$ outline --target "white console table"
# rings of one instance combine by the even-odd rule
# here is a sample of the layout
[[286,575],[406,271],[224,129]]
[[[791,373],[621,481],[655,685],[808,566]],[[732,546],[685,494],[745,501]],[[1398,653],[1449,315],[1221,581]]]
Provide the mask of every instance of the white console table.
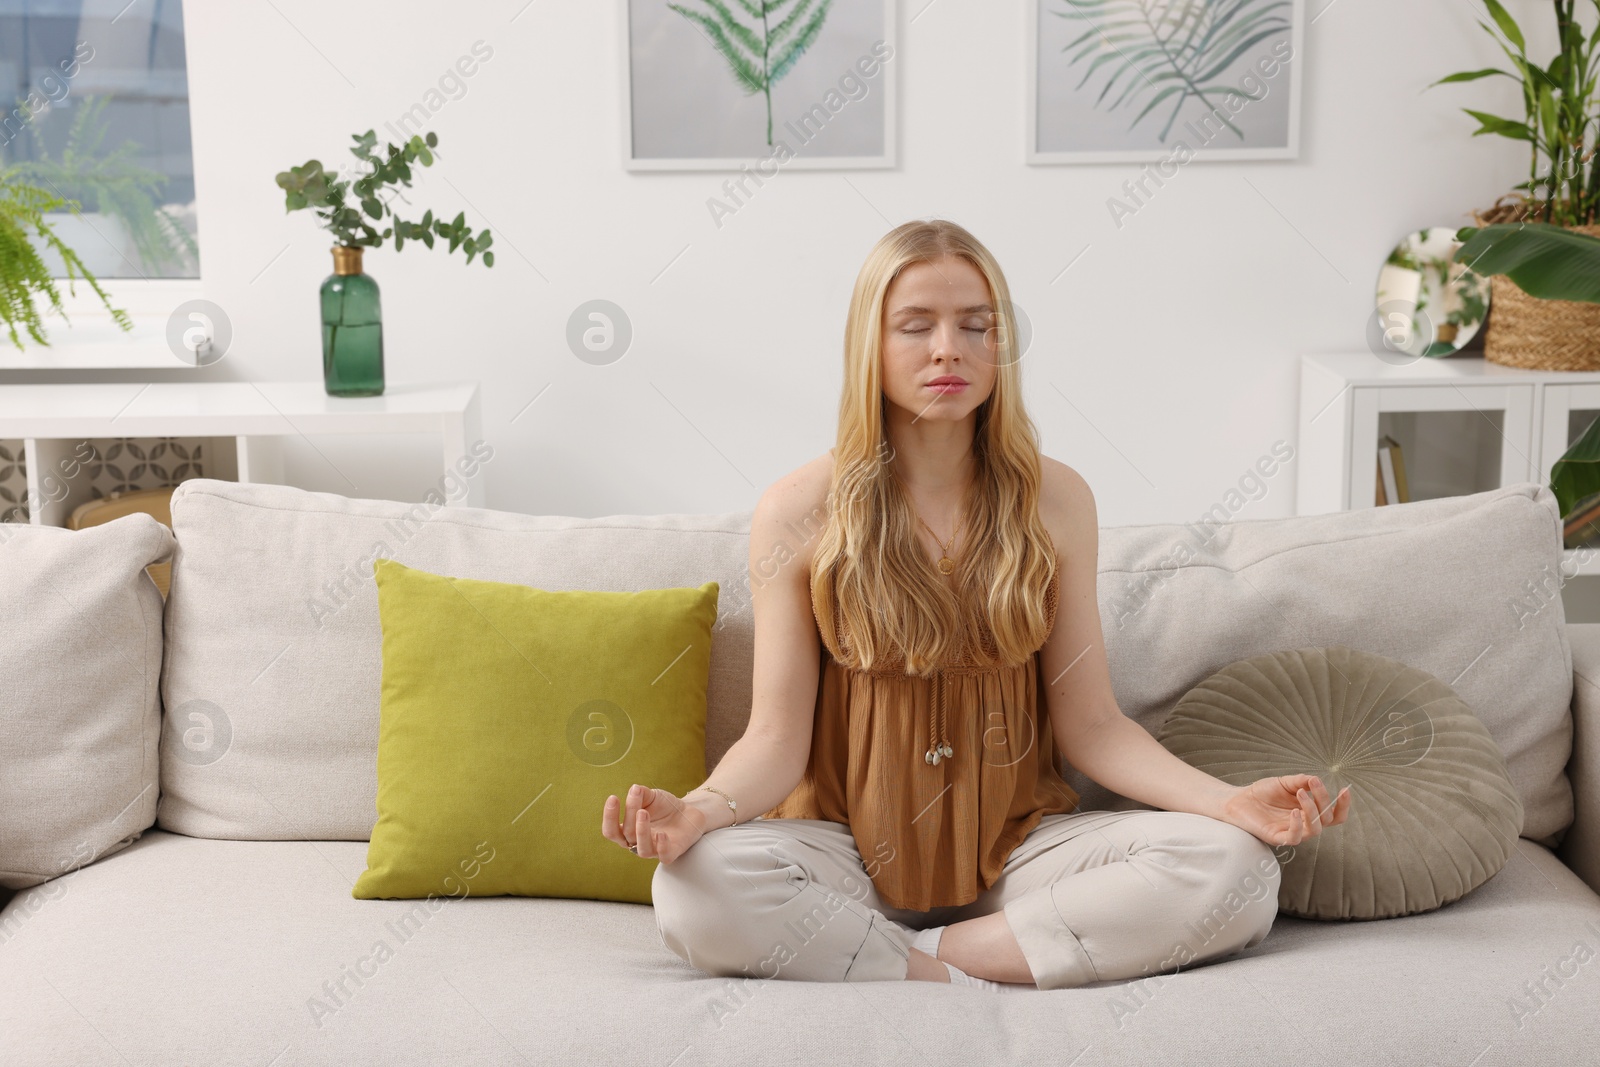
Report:
[[[1301,355],[1297,514],[1314,514],[1375,505],[1378,442],[1385,433],[1399,441],[1412,501],[1478,492],[1528,480],[1548,485],[1550,468],[1600,413],[1600,372],[1534,371],[1494,364],[1481,357],[1454,356],[1393,365],[1366,352]],[[1568,550],[1569,573],[1600,574],[1600,551]]]
[[[71,457],[76,441],[110,437],[206,437],[233,443],[232,455],[218,455],[216,476],[247,482],[283,483],[281,443],[285,437],[319,434],[433,433],[442,445],[441,471],[451,470],[477,440],[481,425],[477,382],[430,384],[388,383],[382,396],[357,398],[329,397],[320,381],[274,382],[49,383],[0,386],[0,438],[24,440],[29,496],[40,504],[30,512],[32,524],[64,526],[73,507],[89,496],[67,479],[64,496],[43,484],[46,477]],[[466,477],[467,495],[450,504],[485,507],[483,479]]]

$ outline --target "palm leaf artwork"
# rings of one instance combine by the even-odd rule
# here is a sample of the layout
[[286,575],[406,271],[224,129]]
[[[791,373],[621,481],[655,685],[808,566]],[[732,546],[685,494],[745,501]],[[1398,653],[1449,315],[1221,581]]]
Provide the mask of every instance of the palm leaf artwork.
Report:
[[1120,91],[1107,110],[1130,106],[1150,97],[1128,128],[1136,127],[1153,109],[1176,97],[1159,138],[1164,144],[1174,122],[1189,99],[1195,98],[1243,140],[1245,134],[1230,120],[1227,110],[1213,103],[1212,96],[1233,93],[1250,100],[1262,99],[1220,79],[1237,59],[1263,41],[1291,30],[1291,23],[1279,9],[1291,8],[1290,0],[1063,0],[1069,9],[1051,12],[1060,17],[1086,23],[1089,28],[1061,51],[1073,53],[1068,66],[1092,59],[1075,89],[1080,89],[1103,65],[1115,64],[1096,101],[1098,108],[1121,82]]
[[768,146],[773,144],[771,87],[789,71],[819,35],[833,0],[732,0],[733,5],[740,8],[751,24],[741,20],[724,0],[699,0],[710,13],[670,2],[667,6],[698,26],[727,61],[732,74],[748,95],[763,93],[766,101]]

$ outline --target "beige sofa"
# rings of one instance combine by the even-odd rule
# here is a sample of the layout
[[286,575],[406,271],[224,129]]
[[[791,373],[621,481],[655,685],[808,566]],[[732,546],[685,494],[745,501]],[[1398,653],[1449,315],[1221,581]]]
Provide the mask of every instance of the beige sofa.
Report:
[[[1189,687],[1230,661],[1274,649],[1340,643],[1398,658],[1452,683],[1501,745],[1526,812],[1522,838],[1508,866],[1466,897],[1432,913],[1372,922],[1313,922],[1280,915],[1269,938],[1249,951],[1169,976],[1003,995],[922,983],[817,984],[719,979],[696,972],[663,947],[649,906],[566,899],[470,898],[423,903],[353,899],[375,816],[379,632],[370,566],[375,551],[434,572],[555,588],[628,589],[722,583],[708,706],[708,766],[741,734],[751,694],[752,613],[746,574],[750,513],[564,518],[358,500],[282,487],[194,479],[174,495],[172,532],[139,515],[100,527],[104,541],[66,542],[85,533],[28,533],[0,546],[0,596],[9,655],[0,722],[0,871],[22,887],[0,913],[0,1065],[192,1064],[288,1067],[315,1064],[738,1064],[852,1062],[890,1064],[1593,1064],[1600,976],[1600,629],[1563,620],[1557,511],[1548,489],[1530,483],[1470,496],[1311,517],[1104,528],[1099,552],[1100,606],[1116,693],[1123,711],[1152,728]],[[46,695],[89,676],[106,690],[67,713]],[[1134,806],[1065,769],[1087,808]],[[163,605],[142,567],[171,555],[172,595]],[[96,582],[110,591],[73,622],[49,590],[88,605]],[[54,851],[94,862],[52,878]]]

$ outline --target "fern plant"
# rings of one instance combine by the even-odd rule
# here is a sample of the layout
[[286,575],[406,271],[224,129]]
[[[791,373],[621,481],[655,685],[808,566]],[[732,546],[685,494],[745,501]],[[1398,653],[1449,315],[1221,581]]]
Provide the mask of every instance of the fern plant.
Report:
[[23,181],[16,166],[0,170],[0,318],[5,322],[13,346],[24,349],[18,326],[37,344],[48,346],[35,296],[43,293],[52,309],[66,318],[56,282],[40,257],[29,230],[58,254],[66,267],[69,290],[80,272],[107,308],[116,324],[124,331],[133,329],[126,311],[112,307],[107,296],[73,250],[58,237],[45,220],[45,214],[65,208],[77,213],[79,205]]
[[38,123],[28,126],[35,144],[37,159],[16,164],[22,178],[56,191],[62,197],[80,201],[85,209],[110,214],[125,224],[144,266],[156,271],[170,265],[184,268],[198,261],[198,245],[189,230],[160,203],[160,191],[168,179],[164,174],[137,165],[132,158],[139,148],[130,140],[109,151],[101,147],[110,127],[101,114],[111,99],[110,95],[85,97],[68,128],[65,144],[58,159],[49,158]]
[[772,86],[787,74],[819,35],[833,0],[733,0],[752,24],[747,26],[723,0],[700,0],[710,12],[695,10],[673,2],[666,5],[702,28],[727,61],[732,74],[748,95],[764,93],[767,113],[767,145],[773,146]]
[[1213,94],[1235,93],[1249,100],[1262,99],[1222,80],[1224,73],[1238,58],[1259,43],[1290,30],[1292,25],[1280,10],[1292,7],[1289,0],[1063,0],[1069,9],[1051,13],[1086,24],[1089,28],[1061,51],[1072,52],[1069,68],[1093,57],[1075,89],[1080,89],[1103,65],[1116,64],[1094,104],[1098,108],[1121,81],[1121,91],[1107,108],[1112,111],[1150,97],[1128,128],[1134,128],[1156,107],[1177,96],[1159,138],[1164,144],[1174,122],[1190,98],[1197,99],[1243,141],[1244,133],[1230,120],[1227,110],[1212,102]]

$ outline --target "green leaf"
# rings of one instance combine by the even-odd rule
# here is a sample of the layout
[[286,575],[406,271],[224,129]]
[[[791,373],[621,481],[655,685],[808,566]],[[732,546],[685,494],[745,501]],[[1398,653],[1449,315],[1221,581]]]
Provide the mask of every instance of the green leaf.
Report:
[[1596,418],[1573,445],[1552,465],[1550,472],[1550,487],[1557,500],[1559,513],[1563,519],[1571,515],[1580,501],[1600,490],[1600,418]]
[[492,267],[494,262],[494,253],[491,251],[485,251],[482,256],[483,262],[486,267]]
[[1495,67],[1481,70],[1468,72],[1462,72],[1448,76],[1433,83],[1428,87],[1444,84],[1474,81],[1491,75],[1501,75],[1515,78],[1508,72]]
[[1567,76],[1570,55],[1564,52],[1555,57],[1551,62],[1548,69],[1548,78],[1551,85],[1559,89],[1563,87]]
[[1208,83],[1228,67],[1241,55],[1256,44],[1279,34],[1282,30],[1282,26],[1274,26],[1258,32],[1242,42],[1202,73],[1196,76],[1194,80],[1203,84]]
[[1552,145],[1556,143],[1561,133],[1559,121],[1554,98],[1548,86],[1540,85],[1539,90],[1538,101],[1539,105],[1538,112],[1545,131],[1547,143]]
[[436,133],[429,131],[425,136],[425,144],[430,148],[436,147],[438,140]]
[[1458,231],[1457,239],[1464,242],[1453,258],[1481,276],[1506,275],[1532,297],[1547,299],[1600,303],[1600,239],[1547,223],[1527,222],[1498,224],[1480,228],[1467,227]]
[[1483,125],[1472,135],[1495,134],[1531,142],[1535,139],[1532,130],[1524,123],[1516,122],[1470,109],[1462,109],[1468,114],[1479,121]]
[[801,0],[769,34],[769,44],[776,44],[791,34],[799,19],[806,15],[813,0]]
[[765,51],[763,43],[753,30],[745,26],[738,20],[721,0],[701,0],[715,13],[730,37],[739,41],[753,56],[761,56]]
[[1130,124],[1130,128],[1138,123],[1145,115],[1162,101],[1175,93],[1184,92],[1183,86],[1169,86],[1156,95]]
[[1516,22],[1497,0],[1484,0],[1485,5],[1507,39],[1517,46],[1519,51],[1525,53],[1526,47],[1523,36]]
[[828,3],[824,2],[800,32],[785,47],[784,53],[772,67],[770,77],[773,82],[781,79],[815,40],[828,13]]
[[680,5],[668,3],[668,7],[701,26],[706,32],[719,52],[723,55],[736,79],[745,87],[746,95],[762,92],[766,84],[762,73],[728,37],[716,20],[699,12],[689,10]]

